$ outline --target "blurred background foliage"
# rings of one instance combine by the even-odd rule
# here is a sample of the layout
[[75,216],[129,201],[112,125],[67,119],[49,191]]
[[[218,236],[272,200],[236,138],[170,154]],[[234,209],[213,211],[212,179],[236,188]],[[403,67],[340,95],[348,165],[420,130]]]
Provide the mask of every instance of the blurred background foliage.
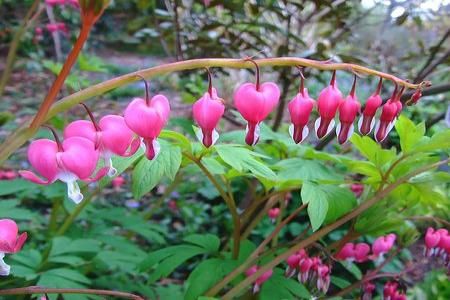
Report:
[[[335,1],[247,1],[117,0],[112,2],[92,33],[61,94],[65,95],[118,75],[176,60],[211,57],[261,57],[290,56],[357,63],[418,82],[425,79],[433,82],[417,106],[405,108],[403,113],[416,124],[424,122],[429,136],[450,126],[448,109],[450,92],[450,3],[446,1],[385,0]],[[100,193],[99,187],[90,187],[95,201],[83,211],[73,225],[61,231],[61,227],[76,208],[64,198],[64,186],[57,184],[47,187],[37,187],[20,179],[0,182],[0,216],[20,220],[21,228],[32,234],[24,251],[12,257],[15,277],[0,281],[0,288],[35,284],[62,287],[89,287],[108,288],[114,281],[114,288],[141,293],[152,298],[177,299],[183,297],[186,278],[197,264],[191,257],[185,258],[188,262],[171,274],[170,266],[156,279],[148,276],[140,267],[143,258],[150,252],[169,245],[179,245],[188,236],[201,233],[215,235],[210,241],[227,236],[232,226],[226,207],[214,187],[196,168],[182,160],[179,175],[163,177],[157,186],[141,198],[131,192],[132,172],[124,172],[125,186],[117,189],[109,185]],[[67,5],[53,8],[51,14],[45,6],[26,31],[21,41],[13,72],[0,102],[0,141],[35,111],[57,73],[78,32],[80,23],[78,10]],[[298,71],[293,68],[263,68],[263,78],[277,82],[282,90],[281,104],[263,129],[268,139],[279,141],[258,146],[257,151],[271,157],[269,170],[293,185],[309,180],[361,181],[350,161],[343,158],[363,159],[356,145],[337,146],[333,138],[319,141],[312,138],[296,150],[288,143],[286,104],[298,90]],[[371,237],[392,230],[404,233],[409,249],[403,256],[409,258],[421,252],[420,245],[412,244],[429,223],[420,223],[418,228],[397,218],[410,205],[407,215],[430,215],[449,220],[448,197],[450,191],[447,170],[414,189],[396,191],[386,200],[398,199],[381,225],[368,214],[358,219],[357,227]],[[207,77],[203,69],[162,76],[151,81],[151,90],[169,94],[173,111],[169,127],[193,139],[190,104],[203,94],[207,85]],[[245,80],[253,80],[252,70],[213,69],[215,85],[228,106],[222,126],[221,143],[242,141],[242,119],[232,109],[232,94],[236,86]],[[0,0],[0,71],[4,66],[8,45],[32,1]],[[408,282],[412,299],[448,299],[450,288],[442,271],[425,274],[429,267]],[[120,88],[89,103],[97,116],[122,110],[131,98],[144,94],[143,85],[139,83]],[[257,184],[261,170],[249,170],[251,176],[231,177],[233,192],[244,208],[254,195],[264,194],[265,187]],[[331,74],[305,69],[308,90],[314,98],[327,83]],[[303,215],[281,232],[280,240],[290,241],[306,228],[307,216]],[[375,89],[378,78],[359,79],[357,93],[363,102]],[[52,125],[60,129],[75,117],[84,118],[82,109],[76,108],[51,120]],[[252,233],[253,243],[260,241],[271,231],[271,221],[265,217]],[[45,28],[50,18],[66,24],[69,31],[57,33],[59,44]],[[4,167],[13,169],[26,168],[24,147]],[[338,71],[338,82],[344,94],[350,89],[352,74]],[[399,135],[394,130],[382,147],[400,150]],[[220,176],[229,171],[223,160],[216,157],[210,163]],[[333,233],[326,242],[338,241],[345,233],[345,229]],[[383,97],[388,98],[393,89],[391,82],[383,85]],[[370,210],[374,217],[386,212],[380,205]],[[293,203],[300,203],[300,192],[293,190]],[[344,287],[347,283],[334,279],[335,287]],[[337,268],[337,274],[349,274],[344,268]],[[343,198],[353,198],[346,188]],[[80,296],[68,296],[64,299],[85,299]],[[203,258],[212,254],[206,251],[200,253]],[[36,28],[43,28],[42,36],[36,33]],[[356,280],[362,271],[353,271]],[[396,260],[393,269],[403,263]],[[44,130],[37,136],[48,136]]]

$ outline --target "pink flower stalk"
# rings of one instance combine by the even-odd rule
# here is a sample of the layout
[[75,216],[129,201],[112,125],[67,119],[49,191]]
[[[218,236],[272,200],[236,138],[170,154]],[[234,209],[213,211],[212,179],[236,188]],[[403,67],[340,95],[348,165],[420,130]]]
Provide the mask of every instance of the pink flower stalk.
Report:
[[30,163],[44,179],[42,179],[32,172],[23,170],[18,172],[22,177],[37,184],[48,185],[58,180],[66,182],[68,190],[68,197],[78,204],[82,201],[83,196],[78,185],[77,180],[81,180],[87,182],[95,182],[107,174],[107,168],[102,168],[92,177],[97,165],[99,154],[94,145],[90,140],[82,137],[73,137],[66,139],[60,143],[55,132],[52,129],[56,142],[48,139],[41,139],[33,141],[30,145],[28,151],[28,159]]
[[375,115],[378,109],[382,103],[382,99],[380,95],[381,90],[382,86],[382,79],[381,76],[377,88],[374,94],[373,94],[367,99],[364,110],[358,122],[359,132],[363,135],[368,135],[372,131],[375,124]]
[[200,142],[202,142],[204,146],[208,148],[215,144],[215,143],[219,137],[219,135],[215,128],[223,115],[225,110],[224,100],[218,97],[216,89],[212,87],[211,75],[208,69],[209,86],[208,91],[198,100],[194,103],[193,108],[193,115],[194,119],[201,129],[196,132],[196,135]]
[[114,189],[118,190],[124,185],[126,181],[124,177],[122,176],[118,176],[114,178],[111,181],[112,185]]
[[307,257],[301,260],[300,261],[298,267],[298,278],[299,282],[304,283],[309,279],[312,268],[314,263],[312,258]]
[[292,124],[291,124],[289,128],[289,132],[291,136],[296,144],[300,143],[305,140],[309,133],[309,130],[307,126],[312,110],[315,105],[315,100],[310,97],[307,90],[304,86],[304,78],[302,73],[301,76],[301,83],[299,91],[295,97],[289,102],[288,107]]
[[330,283],[331,278],[330,273],[331,275],[331,269],[328,265],[320,264],[317,269],[317,289],[322,291],[325,295],[328,290]]
[[[253,292],[254,294],[259,292],[261,285],[271,277],[273,273],[273,270],[269,270],[265,272],[262,275],[257,278],[253,287]],[[259,266],[255,265],[245,271],[246,276],[249,277],[256,273],[258,271],[258,267]]]
[[374,284],[370,282],[364,282],[363,285],[363,291],[362,300],[371,300],[372,298],[373,292],[374,292],[376,287],[375,284]]
[[316,120],[315,125],[316,134],[319,139],[324,137],[331,132],[335,125],[334,118],[338,109],[339,105],[343,102],[342,95],[340,91],[337,86],[336,79],[336,71],[334,71],[329,86],[322,90],[319,95],[317,102],[318,110],[320,117]]
[[429,227],[427,230],[425,237],[425,246],[426,246],[424,255],[428,256],[432,256],[436,254],[440,249],[436,247],[439,245],[441,234],[433,229],[434,228]]
[[360,197],[364,190],[364,185],[362,184],[352,184],[350,187],[351,191],[354,193],[355,197]]
[[396,235],[394,234],[388,234],[387,236],[383,236],[379,237],[373,242],[372,247],[372,252],[373,254],[371,258],[374,259],[381,257],[386,253],[390,251],[394,244],[396,239]]
[[6,253],[16,253],[20,251],[27,238],[27,233],[25,232],[19,235],[18,231],[18,227],[14,220],[8,219],[0,219],[0,276],[8,276],[10,272],[10,266],[5,263],[3,259]]
[[345,144],[352,135],[354,131],[354,127],[353,123],[361,107],[359,102],[355,93],[356,85],[356,76],[355,74],[353,84],[351,90],[349,94],[346,98],[339,106],[339,117],[340,123],[336,127],[336,133],[339,144]]
[[125,121],[128,127],[139,136],[143,138],[143,144],[145,147],[145,154],[148,159],[152,160],[156,158],[160,151],[160,146],[157,139],[168,120],[170,112],[170,107],[168,99],[164,95],[160,94],[154,96],[150,99],[149,94],[148,83],[144,79],[146,90],[146,99],[138,98],[134,98],[132,102],[127,107],[124,114]]
[[268,216],[271,220],[273,222],[275,222],[276,218],[279,216],[280,212],[280,208],[273,208],[271,209],[267,212]]
[[248,145],[253,146],[258,142],[260,134],[260,124],[270,113],[279,102],[280,95],[280,91],[277,85],[272,82],[267,82],[260,84],[259,72],[259,68],[255,61],[249,60],[251,62],[256,66],[256,84],[250,83],[245,83],[239,86],[234,95],[234,104],[245,120],[247,121],[246,136],[245,140]]
[[127,126],[123,117],[115,115],[107,115],[101,118],[98,124],[87,106],[82,104],[86,110],[91,120],[92,121],[82,120],[78,120],[71,123],[64,129],[64,137],[65,139],[78,136],[79,137],[83,137],[94,143],[96,149],[98,149],[100,156],[104,161],[104,165],[108,168],[108,176],[113,177],[117,172],[112,163],[112,156],[115,155],[123,157],[127,157],[133,155],[139,148],[140,144],[140,140]]
[[375,127],[375,132],[374,137],[377,142],[382,142],[386,138],[388,134],[392,129],[394,125],[396,117],[397,117],[398,109],[399,108],[396,102],[397,92],[399,87],[396,85],[393,93],[390,99],[382,106],[382,110],[380,118]]

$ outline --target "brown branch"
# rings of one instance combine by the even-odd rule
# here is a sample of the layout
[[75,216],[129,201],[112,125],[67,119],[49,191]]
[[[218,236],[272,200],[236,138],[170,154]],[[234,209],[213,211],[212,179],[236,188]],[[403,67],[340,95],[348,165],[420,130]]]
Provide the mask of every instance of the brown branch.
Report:
[[121,298],[137,300],[144,300],[144,298],[140,296],[133,294],[124,292],[108,290],[86,289],[60,288],[48,288],[36,286],[29,286],[29,287],[6,289],[0,290],[0,295],[14,295],[37,294],[85,294],[98,295],[119,297]]

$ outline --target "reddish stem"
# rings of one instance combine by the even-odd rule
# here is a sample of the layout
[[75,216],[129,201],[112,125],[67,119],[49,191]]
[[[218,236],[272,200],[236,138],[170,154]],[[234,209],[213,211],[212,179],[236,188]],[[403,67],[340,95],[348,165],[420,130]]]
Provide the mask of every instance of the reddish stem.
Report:
[[334,70],[332,76],[332,77],[330,81],[330,85],[333,87],[335,86],[336,80],[336,70]]
[[88,114],[90,119],[93,124],[94,127],[96,131],[101,131],[101,130],[96,121],[95,120],[95,119],[92,113],[88,107],[84,103],[80,103],[80,105],[82,105],[85,109]]
[[260,72],[258,64],[251,58],[246,58],[245,60],[250,62],[255,65],[256,71],[256,90],[259,91],[260,87]]
[[379,95],[380,94],[382,86],[383,79],[381,76],[375,93],[377,95]]
[[150,99],[149,84],[147,80],[142,76],[138,74],[136,74],[136,76],[142,79],[144,83],[145,87],[145,100],[148,107],[150,104]]
[[302,71],[303,68],[299,67],[298,66],[300,77],[301,77],[300,82],[299,93],[303,96],[305,96],[304,91],[305,91],[304,84],[305,79],[304,75]]
[[42,127],[44,127],[48,129],[52,132],[53,135],[58,148],[58,152],[63,152],[64,150],[61,142],[60,141],[60,140],[55,130],[50,126],[46,125],[42,125]]
[[208,76],[208,92],[212,98],[213,95],[212,94],[212,75],[209,69],[210,68],[205,68],[207,72]]
[[357,77],[358,76],[354,75],[354,78],[352,86],[350,93],[350,96],[353,97],[355,96],[356,85]]

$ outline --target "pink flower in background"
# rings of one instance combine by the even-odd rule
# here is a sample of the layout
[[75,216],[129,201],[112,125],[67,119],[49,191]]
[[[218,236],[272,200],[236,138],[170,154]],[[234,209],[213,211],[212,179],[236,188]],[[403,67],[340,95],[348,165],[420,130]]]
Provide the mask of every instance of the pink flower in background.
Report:
[[195,122],[202,128],[195,133],[200,142],[202,142],[204,146],[208,148],[215,144],[215,143],[219,137],[219,135],[215,128],[223,115],[225,110],[225,107],[223,103],[223,99],[218,97],[216,89],[212,87],[211,76],[208,72],[209,78],[209,88],[207,92],[198,100],[194,103],[193,108],[193,115]]
[[425,251],[425,255],[427,256],[431,256],[437,253],[441,249],[437,248],[439,244],[441,236],[440,232],[435,231],[433,228],[429,227],[427,230],[425,237],[425,247],[426,245]]
[[0,180],[12,180],[16,178],[17,178],[17,173],[15,171],[11,170],[0,170]]
[[298,266],[298,278],[299,282],[304,283],[310,278],[311,268],[312,270],[313,264],[313,259],[309,258],[310,257],[306,257],[302,259],[301,259]]
[[260,134],[260,123],[266,118],[279,102],[280,95],[280,91],[277,85],[272,82],[267,82],[260,84],[259,73],[259,67],[255,62],[250,60],[250,62],[254,63],[256,67],[256,84],[250,83],[248,82],[243,84],[238,87],[234,94],[234,105],[241,114],[243,118],[247,121],[246,136],[245,141],[248,145],[253,146],[258,142]]
[[3,259],[6,253],[15,253],[20,251],[27,238],[27,233],[25,232],[19,235],[18,231],[18,227],[16,223],[12,220],[8,219],[0,219],[0,276],[8,276],[10,272],[10,266],[5,263]]
[[45,25],[46,29],[51,33],[61,31],[59,32],[67,33],[69,32],[68,28],[66,24],[62,22],[58,22],[54,23],[50,23]]
[[134,98],[132,102],[127,107],[124,113],[125,122],[130,129],[138,135],[143,138],[143,144],[145,147],[145,154],[148,159],[152,160],[156,158],[160,151],[160,146],[157,140],[158,137],[168,120],[170,112],[170,107],[168,99],[163,95],[159,94],[154,96],[150,99],[148,89],[148,84],[145,80],[146,90],[146,99],[138,98]]
[[364,190],[364,185],[362,184],[352,184],[350,188],[353,193],[354,193],[355,197],[360,197]]
[[372,250],[373,256],[372,254],[372,259],[375,259],[381,257],[386,253],[390,251],[394,244],[396,239],[396,235],[394,234],[388,234],[387,236],[383,236],[379,237],[373,242],[372,246]]
[[[253,293],[258,293],[260,289],[262,284],[266,281],[272,276],[273,272],[272,270],[265,271],[262,275],[257,278],[254,284],[253,289]],[[249,277],[256,273],[258,271],[258,267],[259,266],[255,265],[247,269],[245,273],[247,277]]]
[[382,86],[382,79],[381,76],[375,93],[370,96],[367,100],[362,114],[359,120],[358,125],[359,130],[362,135],[366,135],[370,133],[375,125],[375,115],[378,109],[382,103],[382,99],[380,95],[381,90]]
[[300,143],[305,140],[309,133],[309,130],[307,126],[312,110],[315,105],[315,100],[310,97],[307,90],[304,86],[304,78],[301,73],[301,85],[299,91],[295,97],[290,101],[288,105],[288,109],[290,114],[291,124],[289,128],[289,132],[291,136],[296,144]]
[[270,218],[272,222],[275,222],[276,218],[279,216],[280,212],[280,208],[271,208],[273,209],[269,209],[267,213],[269,218]]
[[370,282],[364,282],[363,285],[363,291],[362,300],[371,300],[372,298],[373,292],[374,292],[376,288],[375,284],[374,284]]
[[319,94],[317,102],[318,110],[320,117],[316,120],[315,124],[315,128],[317,136],[320,139],[324,137],[331,132],[335,125],[334,118],[339,107],[339,106],[343,101],[342,94],[337,86],[336,77],[336,71],[334,71],[330,82],[329,86],[322,90]]
[[317,289],[322,291],[323,293],[327,293],[330,284],[331,278],[331,267],[327,265],[323,264],[320,264],[317,268]]
[[307,257],[307,255],[304,249],[301,249],[294,254],[288,257],[286,261],[286,262],[288,266],[286,270],[285,275],[288,277],[292,277],[296,272],[299,267],[300,262],[305,258]]
[[355,93],[356,85],[356,76],[355,74],[352,87],[350,93],[340,105],[339,108],[339,117],[340,123],[336,127],[336,133],[339,144],[345,144],[352,135],[354,131],[354,126],[353,124],[360,109],[360,103],[359,103]]
[[121,188],[125,183],[126,181],[124,177],[122,176],[118,176],[114,178],[111,181],[113,188],[117,190]]
[[52,6],[60,5],[64,5],[66,2],[66,0],[45,0],[45,4]]
[[81,180],[87,182],[93,182],[98,180],[104,176],[107,172],[107,168],[102,168],[92,177],[97,165],[99,154],[94,145],[90,140],[82,137],[73,137],[66,139],[61,144],[57,138],[56,133],[53,133],[57,142],[47,139],[41,139],[33,141],[28,148],[28,159],[32,167],[45,179],[42,179],[32,172],[23,170],[19,172],[22,177],[37,184],[48,185],[59,179],[67,184],[68,197],[76,203],[80,203],[83,198],[78,185],[77,180]]
[[101,118],[98,125],[89,109],[83,104],[92,121],[82,120],[78,120],[71,123],[64,129],[64,138],[79,137],[83,137],[95,144],[95,148],[99,151],[100,155],[103,159],[105,165],[108,169],[108,175],[112,178],[118,171],[113,167],[111,159],[113,155],[124,157],[132,156],[139,148],[140,144],[140,140],[127,126],[123,117],[115,115],[107,115]]

